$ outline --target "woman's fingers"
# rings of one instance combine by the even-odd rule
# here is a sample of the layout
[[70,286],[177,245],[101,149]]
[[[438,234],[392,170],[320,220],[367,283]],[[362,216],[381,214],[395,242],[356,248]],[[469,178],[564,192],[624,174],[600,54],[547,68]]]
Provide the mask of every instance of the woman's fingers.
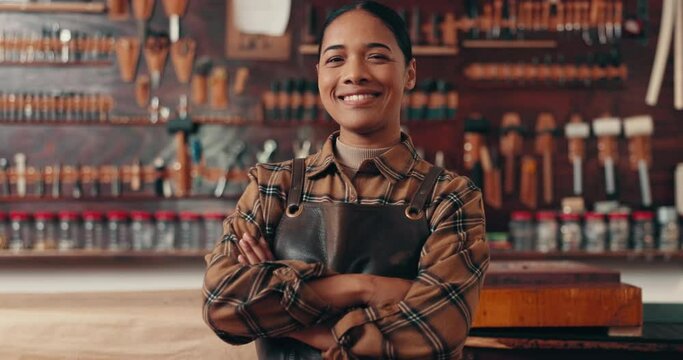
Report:
[[258,242],[260,246],[264,251],[265,254],[267,258],[266,260],[274,260],[275,258],[272,253],[266,241],[263,237],[261,237]]
[[269,260],[265,250],[262,247],[253,237],[245,233],[242,240],[246,242],[250,247],[253,253],[257,258],[259,263]]
[[261,262],[256,255],[248,241],[243,238],[239,242],[239,246],[241,250],[244,257],[246,257],[247,263],[253,265],[258,264]]

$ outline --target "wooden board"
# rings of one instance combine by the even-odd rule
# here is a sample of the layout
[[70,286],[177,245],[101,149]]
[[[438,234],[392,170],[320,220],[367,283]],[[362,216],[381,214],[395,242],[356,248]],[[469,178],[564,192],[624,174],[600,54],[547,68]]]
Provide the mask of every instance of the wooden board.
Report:
[[634,327],[642,325],[642,296],[640,288],[624,284],[584,284],[579,285],[512,286],[508,287],[499,286],[483,288],[478,309],[472,327],[484,328],[489,327]]
[[621,281],[619,272],[570,261],[493,261],[490,265],[485,280],[485,286],[533,285],[585,284],[588,283],[606,283],[617,284]]

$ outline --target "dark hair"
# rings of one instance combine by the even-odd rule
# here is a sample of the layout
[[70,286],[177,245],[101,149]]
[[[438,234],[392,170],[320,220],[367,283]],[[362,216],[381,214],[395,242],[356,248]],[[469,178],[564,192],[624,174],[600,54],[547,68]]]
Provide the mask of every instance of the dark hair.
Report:
[[407,28],[406,23],[398,13],[389,7],[375,1],[365,0],[352,4],[346,5],[331,12],[324,23],[318,39],[318,58],[320,58],[323,37],[328,26],[338,17],[352,10],[363,10],[378,18],[393,34],[403,54],[407,65],[413,57],[411,40]]

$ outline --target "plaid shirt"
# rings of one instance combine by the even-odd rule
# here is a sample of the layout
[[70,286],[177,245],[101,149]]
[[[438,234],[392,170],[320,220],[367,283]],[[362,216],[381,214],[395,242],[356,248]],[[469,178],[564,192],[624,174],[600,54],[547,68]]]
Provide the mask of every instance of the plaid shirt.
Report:
[[[332,326],[332,333],[338,344],[323,353],[325,359],[341,359],[362,356],[415,359],[420,358],[440,359],[459,358],[477,306],[484,275],[489,263],[489,253],[485,238],[485,222],[481,191],[468,179],[446,170],[439,178],[427,206],[426,215],[431,232],[420,254],[418,274],[406,296],[402,301],[377,307],[372,306],[350,309]],[[279,337],[292,331],[313,325],[330,318],[330,307],[307,285],[308,281],[333,274],[324,264],[285,260],[271,261],[252,266],[238,264],[236,242],[246,232],[257,238],[262,235],[271,243],[278,223],[285,210],[287,193],[290,187],[292,160],[275,164],[259,164],[249,170],[250,183],[237,204],[236,210],[224,221],[224,238],[206,258],[207,268],[203,290],[204,300],[203,314],[206,322],[222,340],[234,344],[244,344],[260,337]],[[402,134],[401,142],[380,156],[364,161],[354,179],[349,179],[341,170],[333,154],[338,131],[329,137],[320,151],[307,157],[303,202],[407,205],[432,165],[418,157],[408,135]]]

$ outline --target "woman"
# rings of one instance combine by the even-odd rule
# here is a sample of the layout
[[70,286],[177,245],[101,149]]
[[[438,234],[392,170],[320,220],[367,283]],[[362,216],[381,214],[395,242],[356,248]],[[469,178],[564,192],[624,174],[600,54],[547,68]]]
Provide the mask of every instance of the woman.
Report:
[[394,358],[459,358],[479,297],[479,292],[488,263],[488,249],[484,239],[485,223],[480,192],[468,179],[436,167],[419,158],[408,136],[401,133],[399,116],[404,92],[415,86],[416,66],[405,24],[394,11],[378,3],[367,1],[341,8],[330,15],[322,30],[317,71],[320,94],[324,107],[341,128],[329,137],[320,152],[303,159],[274,164],[259,164],[249,171],[250,183],[232,215],[225,222],[224,239],[206,259],[208,265],[204,287],[204,320],[225,342],[241,344],[256,340],[260,359],[385,357]]

